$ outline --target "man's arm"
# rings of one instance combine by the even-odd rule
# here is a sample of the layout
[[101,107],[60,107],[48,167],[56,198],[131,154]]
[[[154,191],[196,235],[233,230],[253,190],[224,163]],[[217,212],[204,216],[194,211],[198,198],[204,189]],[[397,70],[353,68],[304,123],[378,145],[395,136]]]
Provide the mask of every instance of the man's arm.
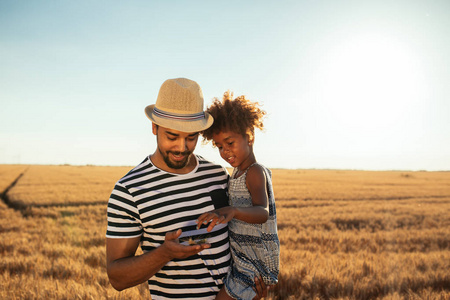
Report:
[[132,238],[107,238],[106,244],[107,264],[107,273],[111,284],[115,289],[120,291],[127,288],[134,286],[146,281],[155,274],[168,262],[175,258],[186,258],[196,254],[205,249],[210,247],[210,244],[206,244],[186,246],[179,243],[178,238],[182,232],[181,230],[166,233],[165,242],[159,247],[153,250],[138,256],[134,256],[139,245],[140,237]]

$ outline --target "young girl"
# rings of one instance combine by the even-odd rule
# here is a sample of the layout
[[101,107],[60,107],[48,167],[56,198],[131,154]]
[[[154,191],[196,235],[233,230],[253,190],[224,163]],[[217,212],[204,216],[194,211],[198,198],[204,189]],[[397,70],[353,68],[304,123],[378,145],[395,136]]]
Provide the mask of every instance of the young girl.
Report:
[[213,145],[219,149],[221,157],[234,167],[229,183],[229,206],[218,209],[201,215],[198,219],[198,228],[203,224],[209,224],[207,231],[212,230],[215,225],[228,222],[232,261],[230,268],[222,289],[215,299],[252,299],[256,295],[254,278],[261,277],[266,285],[273,285],[277,283],[279,270],[279,242],[277,231],[275,202],[271,180],[271,171],[257,163],[253,149],[255,128],[262,129],[265,112],[259,108],[258,103],[250,102],[243,95],[233,100],[233,93],[225,92],[222,102],[217,97],[207,111],[214,117],[214,124],[202,134],[206,141],[213,140]]

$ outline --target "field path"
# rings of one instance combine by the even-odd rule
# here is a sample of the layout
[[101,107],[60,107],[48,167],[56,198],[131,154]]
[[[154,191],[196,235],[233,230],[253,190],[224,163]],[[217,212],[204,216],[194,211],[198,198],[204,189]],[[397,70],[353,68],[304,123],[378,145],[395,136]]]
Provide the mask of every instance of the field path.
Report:
[[[20,199],[14,199],[15,197],[11,198],[9,194],[13,194],[12,189],[17,186],[21,186],[20,180],[29,175],[27,172],[30,168],[28,167],[20,173],[8,186],[8,182],[3,181],[3,186],[7,186],[4,190],[0,195],[2,201],[10,208],[21,212],[25,217],[27,214],[27,209],[34,208],[40,208],[63,207],[79,207],[87,205],[99,206],[100,205],[105,206],[105,200],[89,201],[72,201],[68,203],[54,202],[50,201],[50,203],[46,202],[42,203],[31,202]],[[74,191],[68,191],[68,193],[73,192]],[[28,181],[25,185],[29,184]],[[33,173],[32,176],[36,176]]]
[[[111,192],[117,180],[129,171],[130,167],[106,167],[84,166],[50,166],[32,165],[25,169],[6,170],[2,173],[4,178],[0,183],[3,183],[3,188],[9,187],[6,199],[9,207],[22,210],[32,208],[71,207],[77,207],[87,205],[102,206],[106,206]],[[1,180],[2,170],[0,167],[0,178]],[[11,185],[11,183],[15,179],[15,184]],[[17,175],[22,172],[22,176]]]
[[21,210],[25,208],[24,206],[20,205],[20,203],[13,203],[10,201],[9,200],[8,193],[17,183],[20,179],[26,172],[28,169],[27,167],[23,172],[19,174],[17,178],[8,186],[6,188],[1,194],[1,200],[10,208],[17,210]]

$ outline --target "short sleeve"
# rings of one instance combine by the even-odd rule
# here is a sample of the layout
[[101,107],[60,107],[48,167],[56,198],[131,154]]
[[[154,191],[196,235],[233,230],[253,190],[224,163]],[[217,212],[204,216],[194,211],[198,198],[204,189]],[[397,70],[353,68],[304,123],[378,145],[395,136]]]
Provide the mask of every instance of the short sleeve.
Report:
[[115,185],[108,202],[107,211],[107,227],[106,238],[132,238],[141,236],[143,232],[142,224],[140,218],[139,212],[133,198],[128,189],[119,182]]

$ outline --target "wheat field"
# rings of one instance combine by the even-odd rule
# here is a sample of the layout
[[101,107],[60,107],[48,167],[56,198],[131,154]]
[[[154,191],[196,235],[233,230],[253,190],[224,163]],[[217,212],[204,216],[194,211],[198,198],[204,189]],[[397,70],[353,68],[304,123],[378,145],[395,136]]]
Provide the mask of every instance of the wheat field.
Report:
[[[450,172],[394,172],[319,170],[273,170],[279,234],[281,245],[281,266],[279,282],[269,293],[269,299],[450,299]],[[115,182],[128,171],[129,167],[15,165],[0,165],[0,190],[2,197],[0,204],[0,299],[149,299],[146,283],[118,293],[111,287],[106,274],[105,261],[106,204]]]

